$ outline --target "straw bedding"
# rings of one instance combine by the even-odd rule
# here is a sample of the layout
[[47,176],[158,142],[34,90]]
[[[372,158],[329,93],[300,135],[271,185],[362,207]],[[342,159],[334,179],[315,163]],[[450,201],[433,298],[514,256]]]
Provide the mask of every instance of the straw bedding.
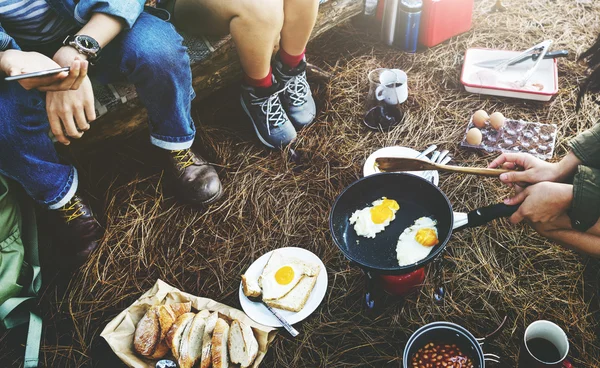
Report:
[[[194,106],[195,119],[202,122],[196,143],[219,168],[226,194],[221,201],[204,212],[175,203],[167,183],[163,182],[157,154],[148,146],[146,131],[124,142],[109,142],[97,151],[78,152],[75,156],[89,194],[93,195],[107,231],[101,246],[86,266],[74,275],[56,274],[47,267],[46,287],[41,304],[46,325],[41,358],[46,367],[118,366],[98,334],[107,322],[160,278],[183,290],[238,307],[237,292],[239,276],[251,262],[265,252],[283,246],[302,246],[319,255],[328,268],[329,290],[321,307],[299,327],[300,336],[291,340],[281,333],[266,358],[264,366],[285,367],[400,366],[403,346],[411,332],[430,321],[447,320],[461,324],[480,337],[491,331],[508,314],[507,329],[484,350],[502,355],[508,367],[515,366],[523,329],[536,318],[553,320],[565,329],[571,341],[571,355],[577,367],[600,367],[600,346],[597,336],[599,263],[545,241],[527,226],[512,226],[506,220],[455,234],[443,258],[443,277],[448,295],[442,303],[433,302],[431,274],[422,290],[403,300],[387,297],[380,315],[370,318],[362,315],[364,280],[360,270],[346,262],[330,239],[327,220],[331,202],[343,188],[361,176],[363,159],[375,148],[397,144],[422,149],[433,143],[451,152],[457,164],[484,167],[494,156],[458,148],[468,118],[474,110],[502,111],[506,117],[559,124],[558,158],[566,152],[569,138],[591,126],[600,115],[600,110],[588,99],[579,115],[574,110],[578,83],[585,77],[585,69],[571,58],[559,62],[560,93],[551,103],[537,103],[465,94],[458,80],[464,49],[473,46],[520,50],[548,38],[555,40],[554,49],[569,49],[574,55],[583,52],[600,30],[600,7],[569,0],[505,1],[508,12],[488,13],[494,1],[477,1],[472,31],[431,49],[410,56],[378,45],[376,32],[367,32],[355,24],[342,26],[318,39],[308,47],[309,60],[334,76],[331,80],[313,86],[321,111],[316,123],[300,135],[297,148],[303,160],[290,163],[286,154],[262,149],[238,106],[235,87]],[[367,71],[380,66],[397,67],[407,70],[411,97],[406,104],[407,122],[388,134],[365,131],[361,124]],[[493,179],[442,174],[441,185],[459,212],[501,200],[510,192]],[[22,352],[17,334],[0,334],[0,366],[19,366]]]

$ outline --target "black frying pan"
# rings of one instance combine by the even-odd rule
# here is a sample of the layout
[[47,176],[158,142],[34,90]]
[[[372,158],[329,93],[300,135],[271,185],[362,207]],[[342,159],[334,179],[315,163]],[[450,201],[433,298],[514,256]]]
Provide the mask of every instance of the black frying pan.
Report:
[[[497,218],[511,216],[519,206],[508,206],[502,203],[472,211],[468,214],[460,213],[453,213],[451,204],[443,192],[432,183],[420,177],[405,173],[380,173],[363,178],[350,185],[337,197],[330,214],[330,228],[334,242],[348,259],[360,265],[364,270],[388,275],[409,273],[424,266],[436,258],[444,249],[454,229],[479,226]],[[399,266],[396,255],[396,247],[399,235],[417,219],[425,216],[437,220],[437,226],[439,243],[426,258],[414,264],[406,266]],[[379,233],[373,239],[358,236],[349,220],[354,211],[370,206],[372,202],[383,197],[396,200],[401,207],[396,213],[396,217],[384,231]]]

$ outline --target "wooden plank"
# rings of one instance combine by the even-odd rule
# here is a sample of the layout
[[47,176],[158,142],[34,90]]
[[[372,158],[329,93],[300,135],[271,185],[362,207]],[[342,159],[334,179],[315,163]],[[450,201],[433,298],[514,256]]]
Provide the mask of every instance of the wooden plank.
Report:
[[[198,99],[202,99],[217,90],[241,79],[241,69],[233,43],[230,41],[215,53],[210,59],[192,66],[193,78],[193,83]],[[74,142],[73,146],[88,145],[101,142],[112,137],[125,136],[147,126],[147,114],[137,99],[125,104],[117,110],[108,113],[92,123],[92,127],[81,139]],[[331,0],[321,6],[318,19],[311,37],[316,37],[341,23],[346,21],[360,13],[363,7],[363,0]]]

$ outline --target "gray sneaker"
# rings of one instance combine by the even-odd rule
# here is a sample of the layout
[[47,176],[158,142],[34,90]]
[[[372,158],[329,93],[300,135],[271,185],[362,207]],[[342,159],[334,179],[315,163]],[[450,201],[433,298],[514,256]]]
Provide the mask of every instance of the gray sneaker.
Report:
[[297,67],[292,69],[284,65],[280,60],[277,54],[273,62],[273,73],[278,81],[285,85],[284,91],[281,97],[282,102],[290,120],[298,131],[313,122],[316,114],[316,106],[308,83],[306,77],[306,68],[307,64],[304,59]]
[[252,122],[257,135],[263,144],[270,148],[281,148],[286,146],[296,138],[296,131],[293,125],[290,121],[281,103],[280,96],[283,90],[282,85],[278,83],[274,83],[272,87],[264,89],[254,87],[242,84],[242,90],[240,99],[242,107]]

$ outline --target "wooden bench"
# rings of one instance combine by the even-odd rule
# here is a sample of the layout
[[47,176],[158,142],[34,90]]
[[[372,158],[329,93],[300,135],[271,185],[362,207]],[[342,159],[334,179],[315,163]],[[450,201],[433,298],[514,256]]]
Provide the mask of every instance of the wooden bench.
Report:
[[[125,84],[102,85],[94,83],[94,89],[96,100],[96,108],[99,118],[92,124],[92,128],[77,144],[91,144],[104,141],[108,138],[126,135],[146,126],[147,120],[147,114],[138,101],[134,86]],[[230,36],[222,39],[189,37],[184,35],[185,43],[188,48],[192,65],[193,85],[197,95],[197,99],[202,99],[215,91],[241,79],[241,69],[234,45]],[[363,9],[363,0],[326,0],[320,7],[319,16],[312,37],[316,37],[337,25],[359,14]]]

